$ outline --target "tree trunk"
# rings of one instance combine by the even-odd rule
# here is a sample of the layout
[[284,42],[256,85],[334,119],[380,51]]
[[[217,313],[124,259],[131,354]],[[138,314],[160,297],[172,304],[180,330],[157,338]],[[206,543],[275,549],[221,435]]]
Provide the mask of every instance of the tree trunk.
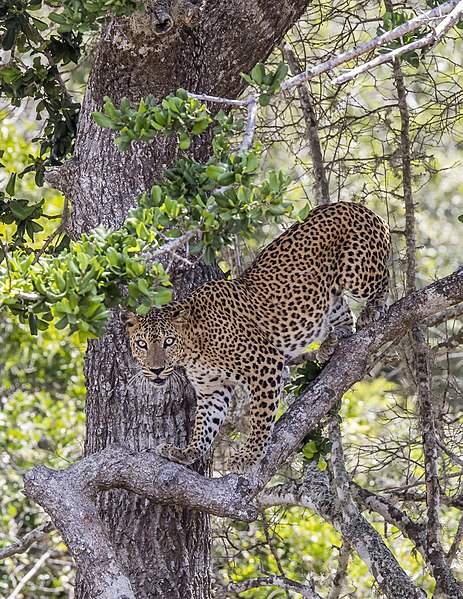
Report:
[[[196,7],[180,0],[171,7],[169,2],[147,0],[145,11],[111,24],[103,32],[97,49],[81,113],[74,157],[49,175],[48,181],[64,191],[73,206],[71,233],[76,236],[99,224],[118,228],[139,194],[149,189],[177,154],[176,145],[161,136],[150,145],[136,144],[124,154],[117,151],[112,131],[100,129],[91,119],[92,110],[101,110],[104,95],[108,95],[116,103],[126,96],[135,104],[145,95],[154,94],[158,99],[180,87],[193,91],[235,97],[244,88],[239,73],[249,71],[256,62],[264,60],[308,4],[307,0],[294,0],[285,3],[236,0],[211,0],[193,20],[187,15]],[[102,493],[99,499],[99,508],[126,574],[130,578],[136,598],[201,599],[211,597],[211,545],[209,517],[199,512],[162,506],[128,492],[119,490]],[[194,417],[194,394],[184,379],[173,378],[166,390],[150,387],[141,376],[132,379],[137,370],[130,356],[125,337],[117,321],[112,319],[103,338],[89,344],[86,358],[87,414],[86,455],[100,451],[110,443],[119,442],[137,451],[153,447],[162,441],[182,445],[187,443]],[[205,267],[198,263],[188,271],[176,264],[171,271],[176,297],[183,297],[199,284],[217,275],[217,269]],[[191,149],[198,160],[209,154],[210,138],[206,133]],[[91,597],[85,579],[78,572],[76,598]],[[211,460],[204,460],[197,466],[199,471],[208,473]]]

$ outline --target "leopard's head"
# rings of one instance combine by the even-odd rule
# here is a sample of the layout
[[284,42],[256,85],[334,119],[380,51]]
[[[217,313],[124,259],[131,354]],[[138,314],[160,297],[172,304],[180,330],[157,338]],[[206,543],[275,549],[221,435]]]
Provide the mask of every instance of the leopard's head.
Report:
[[159,386],[164,385],[176,366],[181,365],[184,352],[183,334],[189,317],[189,309],[174,303],[159,309],[153,309],[147,314],[143,316],[137,316],[130,312],[121,312],[120,319],[128,335],[133,357],[141,364],[143,374],[153,383]]

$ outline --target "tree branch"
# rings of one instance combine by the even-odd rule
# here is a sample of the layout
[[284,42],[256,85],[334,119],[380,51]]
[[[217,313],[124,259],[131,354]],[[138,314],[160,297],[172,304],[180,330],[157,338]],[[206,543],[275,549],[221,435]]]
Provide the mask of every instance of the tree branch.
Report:
[[[370,52],[391,42],[402,37],[407,33],[427,24],[432,20],[441,18],[458,6],[458,15],[461,11],[461,0],[451,0],[443,4],[414,18],[398,27],[335,57],[316,66],[309,69],[304,72],[285,81],[282,85],[280,90],[285,91],[297,86],[306,81],[326,72],[331,71],[335,68],[353,59]],[[441,38],[433,36],[429,43],[435,44]],[[441,29],[439,35],[443,35]]]
[[424,37],[411,43],[381,55],[346,73],[333,79],[331,83],[337,85],[342,84],[355,78],[359,75],[378,66],[387,62],[395,60],[406,53],[414,51],[428,46],[432,47],[438,44],[451,27],[459,20],[463,11],[463,3],[461,0],[450,14],[430,33]]
[[330,451],[333,474],[333,480],[340,507],[345,518],[357,518],[359,515],[359,511],[352,498],[349,480],[345,464],[339,420],[336,415],[330,419],[328,426],[329,434],[332,444],[331,453]]
[[401,338],[415,325],[431,315],[463,300],[463,265],[452,274],[422,289],[411,294],[392,305],[384,318],[366,327],[352,337],[341,340],[330,361],[317,378],[306,391],[277,422],[267,454],[253,473],[255,489],[261,489],[271,477],[301,445],[306,434],[317,427],[320,422],[337,403],[352,385],[362,379],[367,371],[373,366],[368,359],[385,344]]
[[[318,204],[322,205],[330,203],[329,185],[323,160],[323,156],[318,131],[318,125],[315,110],[313,106],[309,87],[306,83],[302,83],[298,88],[298,92],[302,111],[307,129],[311,158],[312,156],[312,167],[315,184],[315,196]],[[282,42],[281,49],[284,58],[288,65],[292,74],[295,75],[301,74],[302,70],[296,55],[288,42]]]
[[10,595],[8,595],[7,599],[14,599],[18,597],[22,589],[27,583],[27,582],[33,578],[48,559],[51,555],[51,551],[49,549],[41,556],[30,570],[23,577]]
[[414,362],[416,375],[420,425],[422,430],[424,459],[425,465],[426,489],[427,520],[426,525],[426,538],[427,560],[432,574],[436,580],[436,586],[443,595],[457,599],[463,599],[463,594],[444,557],[444,553],[440,538],[440,524],[439,520],[440,500],[440,487],[438,471],[438,449],[434,410],[431,397],[431,373],[429,363],[428,347],[422,331],[415,327],[411,333],[412,345],[414,353]]
[[149,452],[135,453],[121,446],[111,445],[101,452],[90,456],[61,471],[54,471],[39,465],[27,474],[24,481],[24,491],[45,509],[62,535],[83,575],[92,587],[93,594],[104,599],[127,598],[134,599],[133,591],[120,563],[98,512],[96,504],[97,493],[112,488],[122,488],[144,496],[159,503],[181,505],[240,520],[253,521],[258,513],[247,497],[248,490],[244,479],[231,475],[218,479],[209,479],[180,465],[171,463]]
[[[449,1],[431,10],[427,11],[405,23],[369,41],[306,70],[284,81],[276,95],[300,86],[319,75],[332,71],[337,67],[402,37],[407,33],[451,13],[446,19],[429,34],[422,39],[378,57],[345,74],[331,80],[331,84],[340,84],[346,81],[353,79],[361,73],[387,61],[391,60],[413,49],[429,46],[435,46],[455,23],[463,12],[463,0],[449,0]],[[249,147],[252,141],[256,122],[255,113],[260,92],[254,93],[240,100],[204,94],[189,93],[190,97],[203,101],[217,103],[239,107],[247,107],[248,111],[247,124],[245,138],[240,146],[239,150],[243,151]],[[326,188],[322,197],[325,201]]]
[[338,599],[341,595],[347,576],[347,572],[348,564],[352,551],[350,543],[344,540],[340,548],[338,560],[338,565],[329,594],[327,599]]
[[258,588],[266,586],[275,586],[287,590],[295,591],[296,592],[306,599],[322,599],[322,597],[315,591],[313,583],[309,584],[302,584],[282,576],[273,575],[263,578],[250,579],[239,583],[230,583],[228,586],[228,590],[237,593],[241,593],[254,588]]
[[463,540],[463,515],[459,521],[458,528],[451,546],[448,551],[446,556],[446,560],[449,567],[450,567],[460,548],[460,546]]

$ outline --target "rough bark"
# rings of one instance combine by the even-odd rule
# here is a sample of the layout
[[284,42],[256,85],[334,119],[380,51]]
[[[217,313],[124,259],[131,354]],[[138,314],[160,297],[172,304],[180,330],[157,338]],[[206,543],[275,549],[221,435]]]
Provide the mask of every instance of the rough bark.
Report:
[[[137,144],[128,152],[120,153],[115,146],[113,132],[98,127],[91,118],[92,111],[101,109],[104,95],[108,95],[116,103],[126,96],[135,104],[145,95],[154,94],[158,99],[179,88],[235,97],[245,85],[238,73],[249,71],[256,62],[264,60],[308,4],[307,0],[256,2],[210,0],[203,8],[183,0],[172,2],[146,0],[146,11],[110,24],[103,32],[96,50],[80,118],[74,156],[62,167],[49,172],[47,181],[65,192],[73,207],[70,231],[75,236],[99,224],[118,228],[139,194],[150,188],[166,166],[172,163],[177,153],[175,144],[161,137],[149,145]],[[208,515],[182,507],[160,506],[156,502],[126,491],[112,490],[98,494],[98,510],[114,551],[109,562],[117,567],[100,570],[99,583],[84,570],[78,569],[76,597],[105,596],[109,578],[120,581],[118,594],[130,596],[126,581],[130,580],[133,592],[137,598],[200,599],[210,597],[210,532]],[[117,441],[136,451],[152,447],[161,440],[182,445],[188,436],[193,419],[194,396],[186,381],[175,378],[165,393],[148,388],[139,378],[131,381],[131,363],[125,337],[113,319],[104,338],[89,344],[86,360],[87,404],[87,431],[84,453],[90,455]],[[183,296],[217,272],[199,266],[188,272],[174,264],[172,271],[176,295]],[[194,143],[191,150],[198,160],[208,155],[211,137],[206,135]],[[209,464],[207,459],[199,465],[200,472],[208,472]],[[101,555],[100,568],[109,561]],[[88,518],[97,517],[91,510]]]

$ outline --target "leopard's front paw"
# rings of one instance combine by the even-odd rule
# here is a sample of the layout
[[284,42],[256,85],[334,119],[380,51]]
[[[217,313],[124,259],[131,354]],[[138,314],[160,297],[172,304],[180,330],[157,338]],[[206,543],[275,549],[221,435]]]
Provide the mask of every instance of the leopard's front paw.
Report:
[[199,453],[193,449],[189,448],[180,448],[175,446],[171,444],[164,443],[159,445],[155,448],[156,454],[169,460],[178,463],[182,464],[189,465],[195,462],[199,457]]

